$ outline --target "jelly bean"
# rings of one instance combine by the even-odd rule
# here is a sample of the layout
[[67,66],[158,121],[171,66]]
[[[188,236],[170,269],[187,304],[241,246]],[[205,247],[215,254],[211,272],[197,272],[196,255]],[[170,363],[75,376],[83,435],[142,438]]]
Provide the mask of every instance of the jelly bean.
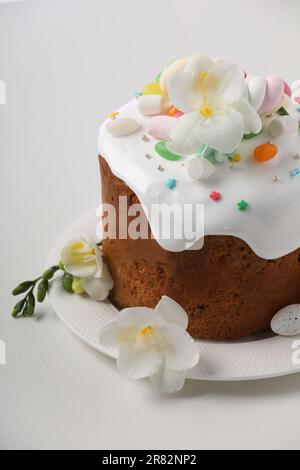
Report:
[[253,153],[253,158],[256,162],[261,163],[267,162],[268,161],[274,158],[278,153],[278,149],[276,145],[269,143],[265,143],[255,148],[254,152]]

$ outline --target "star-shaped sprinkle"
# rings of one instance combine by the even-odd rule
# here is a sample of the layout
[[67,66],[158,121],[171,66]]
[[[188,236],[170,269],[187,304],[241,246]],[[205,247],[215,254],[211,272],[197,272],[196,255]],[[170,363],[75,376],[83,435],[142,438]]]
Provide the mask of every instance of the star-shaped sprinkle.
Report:
[[170,178],[166,181],[165,186],[171,190],[175,188],[176,186],[176,180],[172,178]]
[[209,196],[213,201],[217,201],[221,199],[221,195],[220,192],[214,191],[212,191]]
[[116,119],[116,118],[119,114],[119,112],[114,112],[110,114],[109,113],[108,118],[112,119]]
[[290,171],[290,176],[294,177],[295,176],[299,175],[300,173],[300,168],[298,167],[299,168],[294,168],[294,169]]
[[237,207],[239,211],[246,211],[249,206],[249,203],[248,202],[244,200],[239,200],[241,201],[237,202]]
[[240,154],[235,154],[231,156],[230,155],[229,159],[231,162],[236,163],[240,162],[241,158]]

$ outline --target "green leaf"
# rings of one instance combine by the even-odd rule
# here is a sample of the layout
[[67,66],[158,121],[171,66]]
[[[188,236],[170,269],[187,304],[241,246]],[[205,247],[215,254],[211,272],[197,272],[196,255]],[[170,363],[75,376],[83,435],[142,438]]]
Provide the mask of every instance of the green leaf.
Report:
[[30,292],[27,297],[26,302],[26,307],[24,311],[24,312],[27,316],[31,316],[34,314],[35,304],[35,300],[34,296],[32,292]]
[[25,304],[26,298],[23,299],[16,303],[16,304],[13,309],[12,314],[13,317],[16,317],[22,310]]
[[283,107],[282,107],[278,109],[277,112],[279,115],[284,116],[289,115],[288,111]]
[[42,303],[44,301],[48,288],[49,284],[48,280],[44,279],[42,279],[38,285],[37,290],[37,298],[38,302]]
[[48,280],[52,279],[55,273],[59,268],[59,266],[53,266],[45,271],[42,275],[42,277],[44,280]]
[[60,270],[64,270],[64,263],[61,261],[60,260],[58,266]]
[[25,281],[20,284],[12,291],[12,295],[14,295],[15,296],[25,292],[31,288],[34,283],[34,281]]
[[72,286],[73,281],[73,277],[72,275],[68,273],[64,273],[63,280],[63,286],[66,291],[70,293],[73,293]]

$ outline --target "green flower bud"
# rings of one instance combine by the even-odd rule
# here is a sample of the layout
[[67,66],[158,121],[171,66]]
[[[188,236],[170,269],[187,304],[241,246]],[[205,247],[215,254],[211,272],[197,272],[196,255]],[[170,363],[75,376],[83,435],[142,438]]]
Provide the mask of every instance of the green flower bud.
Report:
[[63,278],[63,286],[66,291],[70,293],[73,293],[72,286],[73,281],[73,277],[72,275],[68,273],[64,273]]
[[37,292],[37,299],[40,303],[44,301],[48,288],[48,280],[42,279],[38,285]]
[[52,279],[55,273],[59,268],[58,266],[54,266],[48,269],[42,274],[42,278],[45,280],[49,280]]
[[73,280],[72,285],[72,289],[75,294],[82,294],[84,293],[84,289],[82,287],[81,280],[82,279],[78,277],[74,277]]
[[25,304],[26,298],[25,298],[21,300],[14,306],[12,313],[12,316],[15,317],[21,312]]
[[31,316],[34,314],[35,304],[35,299],[33,293],[30,293],[27,297],[26,302],[26,306],[24,312],[27,316]]
[[25,281],[20,284],[12,291],[12,295],[18,295],[25,292],[30,288],[31,288],[34,283],[34,281]]

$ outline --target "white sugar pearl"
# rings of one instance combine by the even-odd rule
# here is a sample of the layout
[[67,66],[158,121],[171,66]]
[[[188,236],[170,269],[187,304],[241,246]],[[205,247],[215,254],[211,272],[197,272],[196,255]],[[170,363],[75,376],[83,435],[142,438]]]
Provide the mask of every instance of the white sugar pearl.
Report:
[[107,122],[106,127],[106,129],[111,135],[116,136],[123,136],[128,135],[134,132],[139,129],[140,125],[139,124],[135,119],[129,118],[119,118],[117,119],[113,119]]
[[273,332],[279,335],[286,336],[294,336],[300,334],[300,304],[294,304],[285,307],[278,311],[271,321],[271,328]]
[[148,134],[160,140],[169,140],[170,136],[170,132],[177,119],[173,117],[169,116],[154,116],[156,117],[151,118],[147,124],[147,125],[146,129]]
[[162,110],[163,100],[162,95],[157,94],[155,95],[144,95],[140,96],[138,101],[139,105],[139,110],[141,114],[146,115],[153,115],[160,114]]
[[209,178],[215,173],[216,169],[215,165],[214,165],[208,160],[197,157],[192,159],[187,163],[187,170],[188,174],[191,179],[200,180],[208,179]]

